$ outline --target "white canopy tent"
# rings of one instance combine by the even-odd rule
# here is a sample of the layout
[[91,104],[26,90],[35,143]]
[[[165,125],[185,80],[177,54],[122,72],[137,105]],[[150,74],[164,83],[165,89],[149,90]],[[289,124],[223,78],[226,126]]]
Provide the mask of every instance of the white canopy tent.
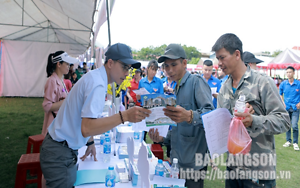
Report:
[[261,72],[264,72],[268,74],[273,77],[278,76],[282,77],[281,78],[285,77],[285,71],[286,67],[290,65],[294,67],[297,71],[297,78],[298,76],[298,71],[300,68],[300,54],[299,50],[296,50],[288,48],[282,52],[274,58],[272,59],[268,62],[266,61],[262,63],[258,64],[258,67]]
[[[38,0],[0,0],[0,39],[2,42],[2,54],[0,68],[0,96],[14,96],[41,97],[44,93],[44,86],[47,79],[46,74],[47,58],[49,54],[59,50],[65,51],[70,55],[76,57],[83,54],[94,42],[93,36],[97,35],[100,27],[106,20],[106,4],[105,0]],[[94,18],[101,21],[96,23]]]
[[280,53],[277,57],[272,60],[269,64],[291,64],[300,63],[300,54],[299,50],[296,50],[288,48],[286,50]]

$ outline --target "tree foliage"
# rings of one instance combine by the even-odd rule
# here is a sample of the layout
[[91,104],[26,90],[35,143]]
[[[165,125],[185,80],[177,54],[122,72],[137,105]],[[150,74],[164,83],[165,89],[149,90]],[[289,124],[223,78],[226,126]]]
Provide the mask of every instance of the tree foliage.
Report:
[[193,57],[192,58],[188,63],[189,64],[198,64],[198,63],[200,59],[201,58],[197,58]]
[[[156,59],[156,60],[162,55],[163,55],[167,46],[168,45],[164,44],[158,47],[148,46],[150,47],[145,47],[138,51],[133,51],[133,58],[135,59],[142,60],[146,60]],[[201,58],[201,54],[196,48],[196,47],[191,46],[181,45],[185,51],[187,56],[188,63],[192,62],[193,64],[197,64],[200,58]],[[194,62],[198,59],[197,63]]]
[[276,57],[278,55],[282,52],[281,50],[277,50],[273,52],[272,57]]

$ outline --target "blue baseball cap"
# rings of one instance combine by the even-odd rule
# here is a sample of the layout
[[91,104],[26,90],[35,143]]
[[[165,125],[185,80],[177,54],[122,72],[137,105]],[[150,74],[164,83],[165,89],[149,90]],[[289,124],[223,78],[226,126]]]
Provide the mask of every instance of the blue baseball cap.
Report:
[[127,45],[120,43],[116,43],[109,47],[109,48],[105,54],[106,58],[106,60],[110,59],[115,60],[119,60],[124,63],[132,66],[132,67],[137,69],[141,67],[141,63],[136,61],[132,58],[132,53],[131,49]]

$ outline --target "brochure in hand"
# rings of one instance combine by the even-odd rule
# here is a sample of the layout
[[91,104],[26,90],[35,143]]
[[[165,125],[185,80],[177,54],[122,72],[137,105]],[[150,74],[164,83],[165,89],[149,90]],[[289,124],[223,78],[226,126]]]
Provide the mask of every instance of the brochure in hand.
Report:
[[148,94],[144,95],[141,95],[142,106],[147,109],[151,110],[152,112],[149,117],[145,119],[147,127],[148,126],[166,125],[177,126],[176,122],[172,121],[169,117],[165,116],[164,113],[163,109],[167,106],[176,106],[176,96],[174,95],[154,94]]

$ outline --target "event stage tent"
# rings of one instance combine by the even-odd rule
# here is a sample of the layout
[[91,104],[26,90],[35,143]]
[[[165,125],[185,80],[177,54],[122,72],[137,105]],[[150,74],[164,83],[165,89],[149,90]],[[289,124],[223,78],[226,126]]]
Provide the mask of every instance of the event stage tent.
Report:
[[[276,74],[276,70],[282,71],[283,70],[288,66],[290,65],[294,67],[297,71],[298,70],[300,69],[300,51],[288,48],[282,52],[273,59],[268,63],[267,64],[261,63],[263,64],[258,64],[258,68],[262,68],[268,70],[270,70],[270,75],[274,76],[279,74],[278,73],[278,71]],[[284,76],[283,72],[280,72],[282,77],[283,74]],[[273,74],[272,72],[273,69]]]
[[280,53],[277,57],[272,60],[269,64],[295,64],[300,63],[300,52],[297,50],[287,48],[286,50]]
[[282,52],[269,63],[268,66],[269,69],[282,70],[286,68],[286,67],[290,65],[294,67],[297,71],[298,70],[300,69],[300,52],[297,50],[292,49],[288,48],[286,50]]
[[84,54],[89,47],[93,47],[94,39],[97,35],[100,27],[106,20],[106,0],[100,0],[27,0],[0,0],[0,37],[2,49],[2,54],[0,64],[0,96],[13,96],[42,97],[44,93],[44,86],[47,80],[46,73],[47,58],[49,54],[59,50],[64,50],[70,55],[74,57]]

